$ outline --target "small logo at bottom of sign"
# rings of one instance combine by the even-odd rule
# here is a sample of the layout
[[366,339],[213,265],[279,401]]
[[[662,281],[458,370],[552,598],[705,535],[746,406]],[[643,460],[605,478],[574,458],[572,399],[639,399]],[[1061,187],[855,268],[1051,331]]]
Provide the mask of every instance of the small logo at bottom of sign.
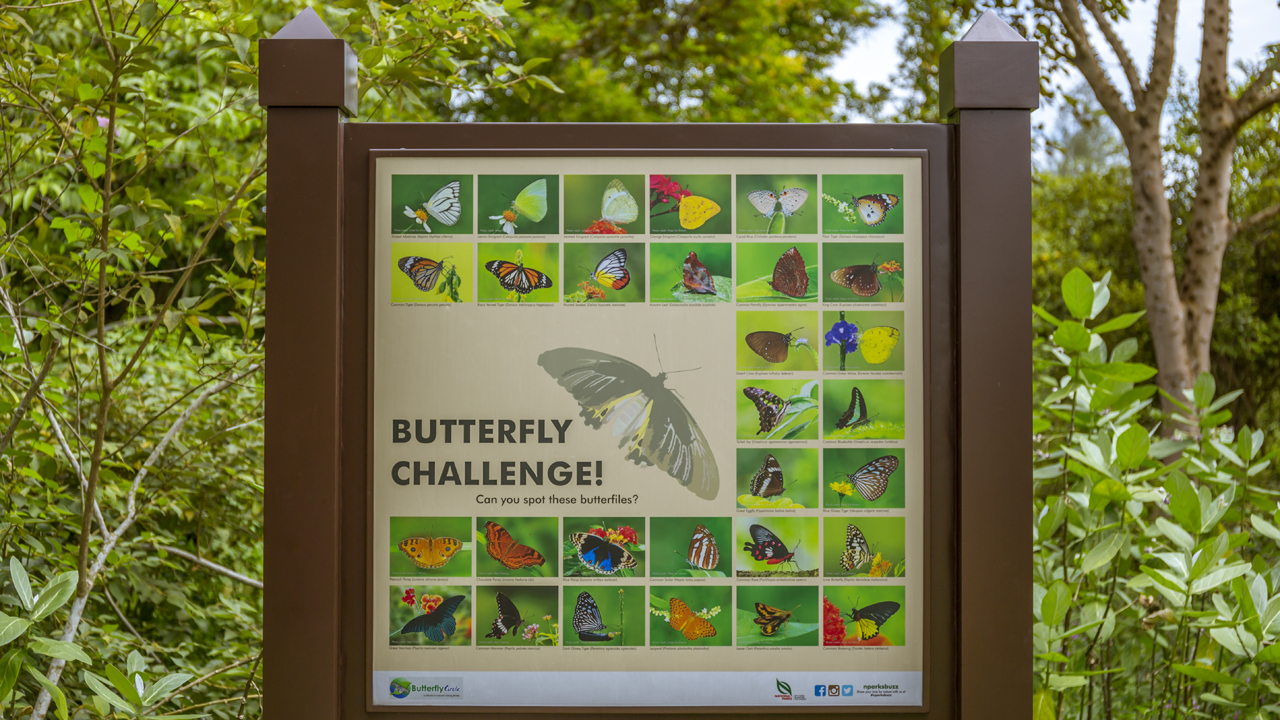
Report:
[[779,679],[775,679],[778,694],[774,695],[776,699],[784,700],[788,701],[792,700],[791,688],[789,684],[784,682]]
[[412,697],[416,699],[462,699],[462,678],[431,678],[420,681],[413,681],[402,678],[395,678],[390,683],[389,692],[391,696],[397,699],[406,699]]

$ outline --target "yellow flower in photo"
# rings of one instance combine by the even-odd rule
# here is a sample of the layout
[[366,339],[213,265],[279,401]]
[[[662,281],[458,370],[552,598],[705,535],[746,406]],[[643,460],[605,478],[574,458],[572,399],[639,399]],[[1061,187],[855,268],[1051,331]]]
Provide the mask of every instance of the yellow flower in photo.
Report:
[[883,560],[881,554],[877,553],[874,558],[870,569],[869,576],[874,577],[891,577],[893,573],[893,562]]

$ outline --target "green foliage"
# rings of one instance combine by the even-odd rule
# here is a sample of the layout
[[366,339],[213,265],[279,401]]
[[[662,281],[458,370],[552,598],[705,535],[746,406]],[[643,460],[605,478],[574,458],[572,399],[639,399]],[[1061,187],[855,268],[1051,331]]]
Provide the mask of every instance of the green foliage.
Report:
[[[1280,703],[1273,663],[1280,661],[1280,533],[1276,525],[1277,495],[1271,453],[1263,454],[1264,432],[1228,425],[1239,391],[1219,395],[1214,377],[1204,373],[1182,397],[1170,398],[1177,411],[1164,417],[1154,403],[1153,367],[1131,361],[1138,344],[1130,338],[1109,349],[1106,335],[1130,327],[1139,317],[1124,314],[1105,321],[1110,273],[1096,283],[1078,267],[1065,273],[1057,302],[1077,320],[1062,320],[1041,306],[1034,308],[1040,332],[1035,359],[1036,498],[1034,512],[1036,690],[1032,704],[1035,720],[1083,717],[1270,717]],[[1197,434],[1160,437],[1160,426],[1193,428]]]

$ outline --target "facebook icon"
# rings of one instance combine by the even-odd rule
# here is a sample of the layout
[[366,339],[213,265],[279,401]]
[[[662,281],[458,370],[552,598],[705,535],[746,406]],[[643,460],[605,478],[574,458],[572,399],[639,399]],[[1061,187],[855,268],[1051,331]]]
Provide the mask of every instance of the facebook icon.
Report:
[[827,687],[824,685],[815,685],[815,696],[820,697],[824,697],[826,694]]

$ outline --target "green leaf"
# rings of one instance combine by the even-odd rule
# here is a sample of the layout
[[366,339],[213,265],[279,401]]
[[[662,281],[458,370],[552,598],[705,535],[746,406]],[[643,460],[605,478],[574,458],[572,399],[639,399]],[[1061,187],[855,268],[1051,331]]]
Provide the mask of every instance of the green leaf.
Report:
[[1055,327],[1059,326],[1061,324],[1061,320],[1060,320],[1038,305],[1032,304],[1033,314],[1041,318]]
[[106,678],[126,700],[136,705],[141,703],[140,696],[136,687],[129,679],[114,666],[109,665],[105,667]]
[[1055,694],[1052,690],[1045,689],[1036,693],[1033,697],[1033,711],[1032,720],[1057,720]]
[[1155,525],[1165,537],[1184,550],[1189,551],[1193,549],[1195,545],[1192,535],[1187,532],[1182,528],[1170,522],[1164,518],[1157,518]]
[[28,664],[25,668],[30,675],[43,687],[47,690],[52,697],[56,705],[56,716],[61,720],[69,720],[67,701],[63,691],[46,677]]
[[1143,574],[1149,577],[1157,583],[1166,588],[1180,594],[1186,594],[1186,586],[1165,571],[1158,570],[1144,565],[1139,568]]
[[90,672],[85,671],[84,676],[86,682],[97,696],[105,700],[122,711],[131,714],[138,712],[138,706],[130,704],[110,689],[104,680]]
[[[1093,331],[1099,334],[1127,328],[1131,326],[1139,319],[1145,315],[1145,311],[1124,314],[1111,319],[1094,328]],[[1129,338],[1123,342],[1132,342],[1136,351],[1137,344],[1135,339]]]
[[34,653],[65,660],[72,660],[89,664],[93,661],[74,643],[36,636],[31,639],[29,647]]
[[165,676],[148,687],[142,697],[143,704],[150,705],[157,700],[163,697],[195,676],[188,674],[176,673]]
[[1251,568],[1248,563],[1237,563],[1237,564],[1213,569],[1199,579],[1194,581],[1191,586],[1192,595],[1203,593],[1214,589],[1220,585],[1247,573]]
[[1193,399],[1196,408],[1203,409],[1207,409],[1212,402],[1216,392],[1216,383],[1214,378],[1209,372],[1202,372],[1198,377],[1195,382],[1193,390]]
[[1202,693],[1199,697],[1201,699],[1211,703],[1229,707],[1240,708],[1246,707],[1245,704],[1230,701],[1215,694],[1211,693]]
[[1058,528],[1065,517],[1066,511],[1066,505],[1064,499],[1060,496],[1053,501],[1052,505],[1047,505],[1043,511],[1039,520],[1038,529],[1041,540],[1042,539],[1051,537]]
[[16,683],[26,655],[20,648],[11,648],[0,660],[0,698],[7,701]]
[[1184,529],[1195,532],[1199,532],[1201,525],[1201,506],[1199,496],[1191,485],[1186,475],[1178,471],[1171,474],[1164,484],[1164,488],[1169,496],[1169,508],[1172,515]]
[[1052,626],[1061,625],[1070,606],[1072,594],[1070,587],[1058,579],[1048,588],[1046,594],[1041,603],[1041,620],[1047,625]]
[[1089,370],[1106,378],[1118,381],[1132,383],[1142,382],[1151,378],[1157,373],[1156,369],[1141,363],[1114,362],[1091,366]]
[[1093,283],[1086,273],[1078,268],[1073,268],[1063,279],[1061,285],[1064,302],[1068,310],[1076,319],[1081,320],[1087,319],[1091,315],[1095,293]]
[[51,583],[46,586],[32,609],[32,619],[37,622],[47,617],[65,604],[75,591],[78,579],[78,572],[72,571],[60,575]]
[[30,611],[33,603],[33,595],[28,574],[20,562],[16,557],[11,557],[10,562],[10,577],[21,604],[24,610]]
[[1146,459],[1150,446],[1150,439],[1144,428],[1135,424],[1126,429],[1116,440],[1116,463],[1126,470],[1130,470],[1139,466]]
[[1080,687],[1088,684],[1088,678],[1078,675],[1070,675],[1050,674],[1048,683],[1050,687],[1055,690],[1062,690],[1076,687]]
[[1081,563],[1081,572],[1088,575],[1111,561],[1123,546],[1125,535],[1121,532],[1115,532],[1106,536],[1087,553]]
[[1253,659],[1257,662],[1265,662],[1274,663],[1280,660],[1280,643],[1276,643],[1268,646],[1261,650]]
[[1275,541],[1280,541],[1280,530],[1265,519],[1257,514],[1251,514],[1250,517],[1252,528]]
[[1082,353],[1088,350],[1091,344],[1091,333],[1081,324],[1074,321],[1064,321],[1053,334],[1052,339],[1059,347],[1069,352]]
[[1196,665],[1187,665],[1173,664],[1172,666],[1176,671],[1200,681],[1210,682],[1220,684],[1241,684],[1244,682],[1224,673],[1208,668]]
[[[1094,485],[1091,493],[1090,508],[1101,510],[1108,501],[1114,503],[1118,506],[1132,498],[1126,487],[1118,481],[1110,478],[1105,478]],[[1094,499],[1102,501],[1095,504]]]
[[31,624],[28,619],[12,617],[0,612],[0,646],[5,645],[24,634]]

